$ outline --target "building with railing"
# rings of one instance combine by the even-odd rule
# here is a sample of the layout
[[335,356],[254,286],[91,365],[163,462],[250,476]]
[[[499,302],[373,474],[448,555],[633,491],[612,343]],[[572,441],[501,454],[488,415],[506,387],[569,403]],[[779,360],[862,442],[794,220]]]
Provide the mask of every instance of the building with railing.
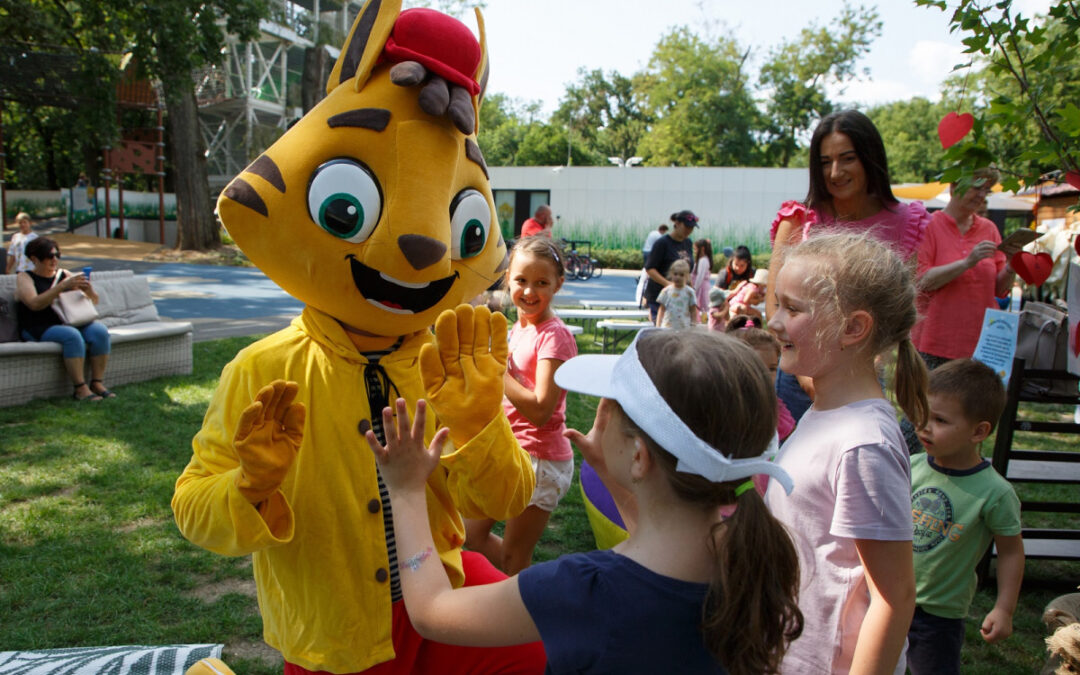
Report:
[[196,95],[199,107],[200,125],[207,151],[208,171],[211,189],[219,190],[286,130],[288,126],[322,98],[326,79],[339,53],[339,48],[363,4],[362,0],[270,0],[270,17],[260,21],[258,39],[245,43],[231,36],[225,48],[225,60],[221,66],[206,68],[196,74]]

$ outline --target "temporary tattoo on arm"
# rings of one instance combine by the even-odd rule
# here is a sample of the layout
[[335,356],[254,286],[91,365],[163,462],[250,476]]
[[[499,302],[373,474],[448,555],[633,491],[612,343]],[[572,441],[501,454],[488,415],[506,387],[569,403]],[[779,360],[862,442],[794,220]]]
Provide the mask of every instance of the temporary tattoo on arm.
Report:
[[407,568],[415,573],[420,567],[433,553],[433,548],[429,546],[423,550],[408,558],[400,563],[400,567],[403,571]]

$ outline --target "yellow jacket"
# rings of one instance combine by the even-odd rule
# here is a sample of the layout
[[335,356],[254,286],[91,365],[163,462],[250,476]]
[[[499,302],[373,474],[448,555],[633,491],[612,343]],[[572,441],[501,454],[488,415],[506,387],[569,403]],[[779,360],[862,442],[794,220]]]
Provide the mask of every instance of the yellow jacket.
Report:
[[[214,552],[234,556],[252,554],[266,642],[281,651],[287,661],[309,669],[348,674],[393,659],[387,551],[373,455],[358,425],[372,418],[365,392],[363,375],[365,362],[336,320],[308,306],[289,327],[244,349],[225,368],[201,429],[193,441],[193,458],[177,481],[172,505],[180,531],[193,543]],[[465,535],[461,516],[505,519],[519,514],[528,505],[535,482],[529,456],[518,446],[505,416],[500,413],[482,432],[459,449],[450,449],[428,481],[428,508],[434,542],[455,588],[463,583],[460,550]],[[281,489],[256,510],[240,493],[233,480],[239,464],[232,443],[238,417],[260,388],[276,378],[299,382],[298,400],[308,406],[303,443]],[[426,332],[410,336],[398,350],[379,360],[413,415],[416,400],[424,395],[417,362],[420,346],[433,338]],[[432,437],[437,423],[429,418],[427,438]],[[402,558],[416,553],[402,550]]]

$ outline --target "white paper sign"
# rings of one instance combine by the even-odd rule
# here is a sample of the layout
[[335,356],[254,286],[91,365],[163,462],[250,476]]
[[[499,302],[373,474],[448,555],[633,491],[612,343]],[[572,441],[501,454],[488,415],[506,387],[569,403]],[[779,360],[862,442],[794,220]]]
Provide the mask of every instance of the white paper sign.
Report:
[[993,369],[1007,386],[1011,372],[1011,368],[1017,345],[1018,314],[986,308],[981,333],[973,357]]
[[1074,262],[1069,265],[1068,282],[1067,289],[1069,338],[1068,345],[1068,369],[1071,374],[1080,375],[1080,266]]

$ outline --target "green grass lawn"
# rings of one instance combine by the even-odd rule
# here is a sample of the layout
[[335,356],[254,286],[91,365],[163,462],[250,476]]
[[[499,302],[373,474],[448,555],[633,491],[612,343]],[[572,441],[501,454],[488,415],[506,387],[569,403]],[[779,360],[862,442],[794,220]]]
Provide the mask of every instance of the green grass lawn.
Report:
[[[58,398],[0,410],[0,651],[101,645],[224,642],[224,659],[240,673],[260,674],[280,673],[280,658],[261,645],[261,622],[252,592],[250,558],[223,558],[192,546],[178,534],[169,505],[175,480],[190,457],[190,440],[198,429],[223,364],[254,338],[238,338],[195,344],[195,373],[116,388],[120,398],[94,405]],[[993,589],[978,592],[964,654],[965,673],[1035,673],[1043,661],[1041,611],[1054,596],[1074,589],[1080,580],[1079,564],[1030,561],[1015,622],[1016,634],[1003,644],[987,647],[977,635],[978,623],[993,603]],[[555,512],[534,559],[547,560],[566,553],[591,549],[594,545],[576,482]],[[568,425],[586,432],[591,425],[596,400],[571,394],[568,400]],[[591,334],[578,337],[582,351],[591,350]],[[1053,443],[1073,447],[1064,436]],[[1046,414],[1063,415],[1064,408]]]

